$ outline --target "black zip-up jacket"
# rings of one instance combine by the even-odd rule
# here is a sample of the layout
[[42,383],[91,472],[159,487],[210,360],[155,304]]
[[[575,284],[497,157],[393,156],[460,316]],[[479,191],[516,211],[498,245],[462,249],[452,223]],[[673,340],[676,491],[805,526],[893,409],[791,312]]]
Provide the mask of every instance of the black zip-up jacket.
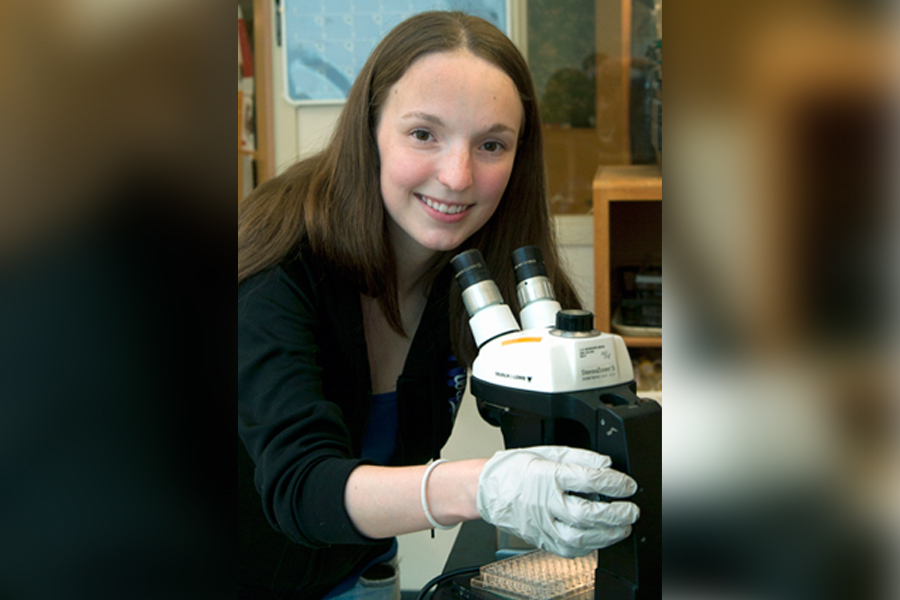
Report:
[[[359,458],[371,402],[370,374],[359,292],[306,252],[302,258],[285,262],[246,279],[238,288],[238,580],[244,597],[272,597],[266,590],[279,591],[278,597],[290,597],[293,589],[297,598],[319,598],[361,565],[386,552],[393,540],[372,540],[357,532],[344,508],[344,487],[351,471],[366,460]],[[397,386],[398,418],[397,449],[391,464],[402,465],[422,464],[437,456],[450,435],[466,377],[450,351],[448,314],[449,272],[445,272],[435,281]]]

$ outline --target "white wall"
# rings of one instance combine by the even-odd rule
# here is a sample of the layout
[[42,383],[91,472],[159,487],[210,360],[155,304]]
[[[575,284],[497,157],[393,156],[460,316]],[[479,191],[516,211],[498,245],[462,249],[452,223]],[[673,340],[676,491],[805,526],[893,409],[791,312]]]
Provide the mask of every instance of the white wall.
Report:
[[327,144],[342,109],[341,104],[322,106],[296,106],[286,101],[283,70],[284,60],[281,47],[276,46],[273,38],[273,67],[274,129],[276,172],[280,173],[299,159],[310,155],[321,149]]
[[594,258],[593,235],[593,215],[557,215],[554,219],[556,224],[557,240],[562,261],[581,301],[584,309],[594,312]]
[[[296,107],[285,101],[282,72],[283,59],[280,48],[274,47],[273,52],[275,111],[275,138],[276,168],[279,173],[297,160],[314,153],[326,145],[340,113],[341,105]],[[459,529],[445,531],[436,530],[434,540],[429,531],[399,537],[401,568],[401,585],[404,590],[417,590],[442,571]],[[561,253],[585,308],[593,309],[593,229],[591,216],[559,216],[556,221]],[[452,460],[490,456],[502,447],[502,438],[499,429],[492,427],[481,419],[474,399],[467,391],[452,436],[442,453],[443,457]],[[511,3],[513,39],[520,48],[524,48],[524,11],[517,9],[523,3]]]

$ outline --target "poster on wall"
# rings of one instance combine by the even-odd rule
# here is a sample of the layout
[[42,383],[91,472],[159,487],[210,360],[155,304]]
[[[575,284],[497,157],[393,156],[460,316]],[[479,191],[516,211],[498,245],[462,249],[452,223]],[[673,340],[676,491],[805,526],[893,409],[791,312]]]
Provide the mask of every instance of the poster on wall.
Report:
[[282,0],[281,15],[284,87],[286,99],[293,104],[338,104],[344,102],[352,84],[371,52],[386,33],[403,20],[417,13],[429,10],[459,10],[488,20],[509,35],[509,0]]

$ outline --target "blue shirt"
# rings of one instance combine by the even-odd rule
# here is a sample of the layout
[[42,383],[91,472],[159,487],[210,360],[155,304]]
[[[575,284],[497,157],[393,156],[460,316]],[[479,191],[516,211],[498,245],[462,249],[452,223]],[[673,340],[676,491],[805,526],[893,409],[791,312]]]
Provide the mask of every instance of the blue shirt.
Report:
[[397,402],[397,391],[372,395],[372,401],[369,420],[365,432],[362,447],[362,457],[381,465],[387,465],[393,456],[396,449],[396,436],[398,425]]
[[[372,402],[370,410],[370,416],[363,439],[362,457],[381,465],[387,465],[396,450],[396,434],[398,425],[397,404],[397,391],[386,393],[372,395]],[[373,565],[389,561],[397,554],[398,544],[395,538],[391,548],[388,552],[364,565],[348,577],[325,596],[325,600],[343,593],[354,586],[363,572]]]

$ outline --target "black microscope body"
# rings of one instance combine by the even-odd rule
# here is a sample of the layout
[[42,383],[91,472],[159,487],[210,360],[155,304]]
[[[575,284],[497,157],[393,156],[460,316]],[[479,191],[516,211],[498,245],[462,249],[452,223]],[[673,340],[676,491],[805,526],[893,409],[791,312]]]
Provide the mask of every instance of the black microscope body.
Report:
[[633,382],[600,389],[566,393],[538,393],[504,387],[481,381],[472,377],[472,393],[477,398],[482,418],[501,428],[505,447],[510,449],[541,445],[560,445],[589,449],[611,457],[613,468],[628,474],[638,482],[639,490],[630,500],[640,507],[641,515],[628,538],[609,547],[599,550],[595,584],[595,598],[606,600],[657,599],[661,596],[661,407],[655,401],[641,400],[636,396]]
[[591,312],[559,309],[540,251],[532,245],[513,251],[521,325],[515,319],[485,267],[482,255],[476,250],[465,251],[451,260],[469,317],[469,323],[479,352],[472,369],[471,390],[483,419],[501,428],[505,446],[509,449],[543,445],[559,445],[592,450],[612,458],[612,467],[631,476],[638,484],[638,490],[631,499],[642,511],[630,537],[598,552],[594,597],[599,600],[656,600],[661,597],[661,407],[657,402],[638,398],[628,349],[620,336],[595,331]]

